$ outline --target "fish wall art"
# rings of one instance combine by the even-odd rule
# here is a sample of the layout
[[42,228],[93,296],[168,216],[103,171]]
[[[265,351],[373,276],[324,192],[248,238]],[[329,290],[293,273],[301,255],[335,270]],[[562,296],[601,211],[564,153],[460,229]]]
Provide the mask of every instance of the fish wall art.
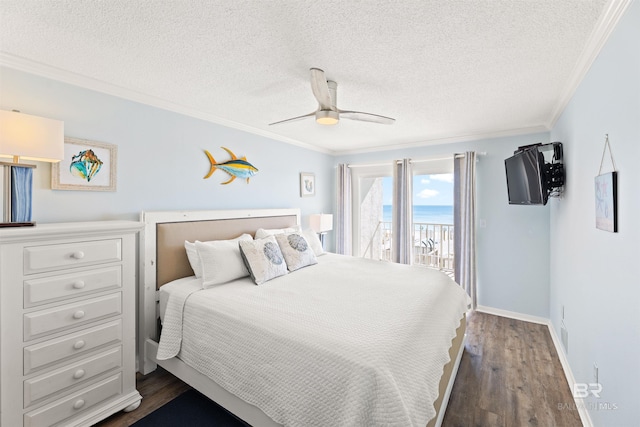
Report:
[[239,158],[230,150],[224,147],[222,147],[231,157],[231,159],[224,162],[218,163],[208,150],[204,150],[211,164],[210,170],[204,178],[207,179],[218,169],[222,170],[232,177],[228,180],[220,184],[224,185],[229,184],[237,178],[246,179],[248,184],[250,178],[258,172],[257,168],[247,161],[246,157]]

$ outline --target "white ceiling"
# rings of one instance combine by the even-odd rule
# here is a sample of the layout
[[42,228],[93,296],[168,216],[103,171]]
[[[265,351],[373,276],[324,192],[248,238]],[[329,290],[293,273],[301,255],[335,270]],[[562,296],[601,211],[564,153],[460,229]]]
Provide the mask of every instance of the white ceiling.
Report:
[[[0,0],[0,64],[39,74],[329,153],[364,151],[547,130],[554,123],[617,20],[623,0],[395,0],[379,1],[141,0],[65,0]],[[309,84],[309,67],[323,68],[328,78],[338,83],[338,107],[394,117],[397,123],[389,126],[343,119],[337,126],[320,126],[311,119],[274,126],[268,123],[312,112],[317,106]]]

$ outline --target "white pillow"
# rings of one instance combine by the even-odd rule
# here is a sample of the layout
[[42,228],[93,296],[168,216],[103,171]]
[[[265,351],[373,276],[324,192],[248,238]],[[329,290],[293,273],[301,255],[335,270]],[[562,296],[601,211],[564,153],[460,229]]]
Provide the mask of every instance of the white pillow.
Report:
[[309,228],[303,231],[303,235],[308,243],[311,247],[316,257],[318,256],[325,255],[326,253],[323,248],[321,242],[317,233],[313,229]]
[[250,275],[246,267],[241,256],[239,246],[239,242],[245,242],[251,240],[230,240],[228,241],[214,241],[205,243],[196,241],[195,244],[201,263],[202,269],[202,287],[207,288],[241,278]]
[[253,241],[240,241],[239,244],[241,254],[252,278],[257,285],[260,285],[271,279],[287,274],[287,266],[282,253],[274,236],[269,236],[262,239],[258,239]]
[[[184,244],[188,259],[193,271],[196,278],[202,278],[202,269],[199,256],[197,252],[195,244],[186,240]],[[250,234],[242,234],[242,235],[230,240],[221,240],[204,242],[202,243],[207,243],[223,241],[253,240]]]
[[255,235],[255,239],[261,239],[269,236],[286,233],[297,232],[301,232],[301,228],[298,224],[297,226],[287,228],[275,229],[266,229],[260,228],[256,231]]
[[289,233],[285,234],[279,234],[275,236],[277,242],[284,257],[289,271],[294,271],[306,266],[312,265],[318,262],[313,250],[301,233]]

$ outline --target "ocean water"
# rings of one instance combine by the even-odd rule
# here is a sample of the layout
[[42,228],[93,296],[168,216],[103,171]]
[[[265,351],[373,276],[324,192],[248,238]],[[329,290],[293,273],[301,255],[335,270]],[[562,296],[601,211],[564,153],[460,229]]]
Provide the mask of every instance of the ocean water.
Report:
[[[453,206],[437,206],[415,205],[413,207],[413,223],[449,224],[453,225]],[[383,205],[383,221],[388,222],[392,221],[392,214],[391,205]]]

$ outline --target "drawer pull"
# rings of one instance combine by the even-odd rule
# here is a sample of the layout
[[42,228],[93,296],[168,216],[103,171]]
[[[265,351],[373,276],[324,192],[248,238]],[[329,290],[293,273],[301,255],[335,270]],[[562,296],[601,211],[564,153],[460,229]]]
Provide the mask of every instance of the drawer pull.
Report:
[[85,371],[83,369],[79,369],[73,374],[73,378],[75,379],[79,379],[83,377],[85,375]]
[[83,259],[85,255],[83,251],[76,251],[71,254],[71,257],[78,260]]
[[80,319],[81,319],[85,316],[85,312],[81,310],[77,310],[73,315],[73,318],[77,320]]
[[81,408],[85,405],[85,401],[83,399],[79,399],[73,404],[73,408],[77,410]]
[[74,349],[78,350],[82,349],[85,345],[85,341],[83,340],[78,340],[73,346]]
[[85,286],[85,282],[82,280],[77,280],[79,281],[75,281],[72,286],[73,286],[74,289],[83,289]]

